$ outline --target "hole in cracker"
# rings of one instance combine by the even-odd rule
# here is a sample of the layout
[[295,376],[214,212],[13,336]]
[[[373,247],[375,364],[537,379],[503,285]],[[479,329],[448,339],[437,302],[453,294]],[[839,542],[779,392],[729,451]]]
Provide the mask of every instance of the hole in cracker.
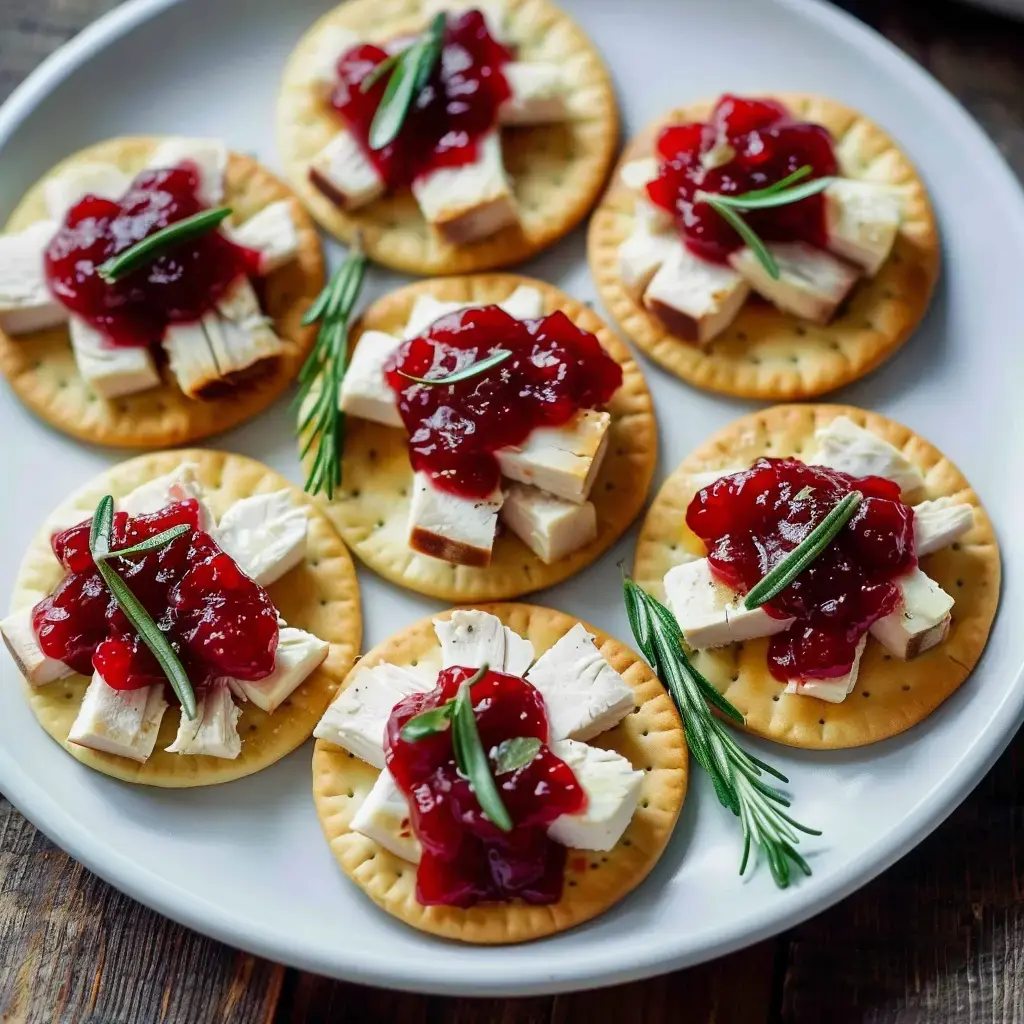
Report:
[[649,730],[644,729],[646,730],[643,730],[641,735],[646,738],[649,734]]
[[350,788],[350,789],[347,790],[347,797],[350,799],[354,798],[354,790]]
[[632,844],[631,839],[627,838],[622,839],[622,845],[629,848]]
[[649,765],[644,767],[644,771],[648,773],[649,773],[653,770],[653,766]]
[[71,700],[73,697],[73,693],[67,691],[64,695],[64,699],[67,700]]
[[888,654],[884,654],[886,655],[883,655],[883,660],[886,661],[890,661],[892,660],[892,656]]
[[650,802],[648,799],[644,799],[641,803],[641,808],[645,809],[649,808],[650,804]]
[[254,724],[250,724],[248,728],[249,733],[254,732],[257,730],[257,726]]
[[368,457],[370,461],[376,460],[377,456],[377,451],[372,448],[368,450]]
[[738,682],[738,681],[740,677],[739,673],[735,673],[737,674],[732,675],[731,680],[733,683]]
[[410,662],[411,667],[417,667],[418,663],[418,659],[415,659]]
[[607,481],[605,485],[606,492],[610,492],[614,490],[614,485],[611,481]]
[[909,684],[904,684],[901,689],[905,692],[909,692],[911,688]]
[[870,697],[870,691],[862,691],[862,695],[865,699]]
[[804,327],[799,325],[795,327],[795,334],[799,337],[804,337],[807,333],[807,329]]
[[741,342],[746,342],[748,339],[748,335],[742,331],[737,331],[736,334],[736,339]]
[[956,580],[956,585],[958,588],[962,588],[964,586],[964,582],[961,578]]
[[778,702],[780,699],[780,695],[777,694],[772,697],[773,702]]
[[824,726],[825,724],[825,720],[826,719],[822,718],[820,719],[819,720],[819,725]]
[[570,880],[568,884],[570,888],[571,887],[575,887],[577,886],[577,882],[573,880]]
[[589,866],[590,870],[595,870],[599,869],[600,865],[596,862],[592,862]]
[[384,527],[385,524],[384,520],[377,520],[376,525],[376,529],[380,529]]
[[407,497],[408,493],[407,489],[403,489],[405,488],[399,490],[399,496],[403,498]]
[[961,546],[960,542],[954,542],[951,546],[952,551],[961,551]]

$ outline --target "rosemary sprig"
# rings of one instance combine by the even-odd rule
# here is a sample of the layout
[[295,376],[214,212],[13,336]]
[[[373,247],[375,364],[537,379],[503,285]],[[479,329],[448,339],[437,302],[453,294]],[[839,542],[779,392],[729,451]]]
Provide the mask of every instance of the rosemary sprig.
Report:
[[781,889],[790,884],[792,864],[808,876],[812,870],[795,848],[801,833],[820,836],[820,832],[798,823],[782,809],[790,807],[789,797],[763,779],[765,773],[787,784],[788,779],[769,765],[741,749],[728,730],[710,711],[708,704],[739,725],[744,721],[742,714],[696,670],[688,659],[679,625],[667,608],[640,588],[624,573],[624,600],[632,632],[643,654],[666,686],[681,715],[689,747],[697,761],[709,775],[720,803],[740,818],[744,843],[739,872],[744,874],[749,864],[751,844],[764,853],[774,880]]
[[[454,707],[454,698],[437,707],[421,713],[408,720],[400,731],[401,738],[407,742],[415,742],[444,731],[448,728],[448,724],[451,719]],[[467,685],[471,687],[481,680],[489,670],[489,665],[485,662],[467,681]]]
[[131,273],[161,257],[168,249],[214,230],[232,213],[232,208],[227,206],[203,211],[171,224],[147,237],[97,267],[97,274],[108,284],[116,283]]
[[833,507],[817,526],[749,591],[744,600],[745,609],[752,610],[771,600],[789,586],[832,542],[843,527],[851,520],[863,498],[861,491],[852,491]]
[[[194,720],[196,716],[196,704],[194,692],[185,670],[173,649],[147,611],[108,562],[109,558],[134,553],[130,548],[122,552],[111,551],[110,544],[114,507],[113,496],[107,495],[97,504],[90,530],[90,551],[101,577],[134,629],[152,653],[169,681],[188,719]],[[172,533],[179,534],[170,529],[164,535]]]
[[420,384],[434,386],[450,385],[480,375],[501,364],[513,355],[512,351],[501,349],[497,349],[487,356],[449,374],[438,378],[429,378],[417,377],[398,369],[398,373],[409,380]]
[[824,177],[800,184],[796,184],[813,172],[809,165],[805,165],[766,188],[754,190],[738,195],[725,195],[698,190],[694,196],[694,202],[706,202],[738,233],[771,277],[776,280],[781,276],[777,262],[764,242],[737,211],[745,211],[774,208],[795,203],[824,191],[835,179],[831,177]]
[[459,770],[470,782],[481,808],[493,824],[505,833],[513,829],[513,822],[500,796],[491,768],[487,753],[482,744],[476,722],[470,691],[471,683],[467,680],[461,684],[453,704],[452,717],[452,737],[456,763]]
[[531,763],[539,752],[542,745],[541,740],[535,737],[515,737],[502,741],[493,751],[493,757],[495,773],[499,775],[513,772]]
[[414,99],[427,83],[442,53],[446,26],[446,15],[440,11],[431,21],[425,33],[415,42],[405,49],[382,62],[363,81],[361,88],[366,91],[385,74],[389,75],[385,90],[370,125],[368,139],[371,150],[378,151],[390,144],[400,132]]
[[180,524],[130,547],[107,552],[106,554],[94,553],[94,561],[133,556],[137,554],[148,552],[163,547],[184,534],[190,532],[192,528],[186,524]]
[[298,412],[298,435],[303,439],[300,455],[304,458],[316,444],[316,451],[304,488],[311,494],[324,492],[329,500],[341,483],[341,461],[344,437],[345,415],[339,408],[339,392],[347,368],[349,327],[352,315],[365,275],[367,261],[358,236],[349,257],[327,284],[303,317],[302,323],[307,326],[319,320],[320,325],[314,348],[299,373],[299,391],[295,405]]

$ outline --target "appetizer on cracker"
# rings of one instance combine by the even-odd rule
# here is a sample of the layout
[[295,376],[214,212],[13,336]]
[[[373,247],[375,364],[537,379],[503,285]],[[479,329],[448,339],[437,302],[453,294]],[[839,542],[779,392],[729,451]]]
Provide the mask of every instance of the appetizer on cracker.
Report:
[[927,194],[911,163],[875,124],[833,101],[807,96],[748,98],[725,95],[711,109],[704,103],[674,111],[629,146],[613,183],[592,221],[589,242],[591,265],[605,303],[627,333],[655,359],[688,381],[721,392],[765,398],[804,397],[833,389],[870,371],[902,345],[925,313],[939,269],[939,242]]
[[656,459],[653,414],[644,379],[625,347],[590,310],[547,284],[509,275],[481,276],[411,285],[379,300],[364,315],[342,378],[328,376],[323,386],[337,389],[340,408],[347,416],[344,442],[333,441],[327,424],[318,438],[303,438],[308,465],[342,450],[340,487],[324,506],[354,552],[382,575],[422,592],[461,601],[507,598],[548,585],[590,563],[622,533],[642,507]]
[[458,940],[480,943],[522,942],[560,931],[600,914],[639,884],[662,854],[684,801],[687,773],[686,743],[671,701],[646,664],[627,647],[560,612],[526,605],[498,605],[485,609],[458,609],[408,628],[364,656],[315,730],[314,794],[323,829],[344,871],[387,911],[415,927]]
[[903,427],[874,414],[837,406],[780,406],[743,418],[693,453],[667,481],[644,522],[636,557],[636,581],[666,602],[702,672],[743,715],[747,729],[792,745],[823,748],[861,745],[893,735],[920,721],[966,679],[981,655],[999,602],[999,553],[987,516],[963,476],[937,450]]
[[263,768],[306,740],[359,649],[360,615],[353,567],[336,533],[303,495],[265,467],[241,457],[196,451],[140,458],[116,467],[58,510],[26,556],[16,586],[13,612],[0,623],[0,632],[27,683],[30,705],[45,729],[81,761],[109,774],[152,785],[187,786],[226,781]]
[[18,395],[47,421],[83,439],[129,447],[160,446],[195,439],[232,425],[258,412],[289,384],[312,336],[300,323],[301,312],[323,284],[323,270],[316,230],[289,190],[248,157],[230,153],[221,140],[167,137],[160,139],[116,139],[88,149],[58,166],[24,199],[0,240],[0,364]]
[[617,117],[609,79],[592,45],[568,18],[545,0],[527,4],[487,0],[477,4],[431,0],[354,0],[322,18],[299,44],[285,73],[279,108],[279,133],[289,176],[315,216],[333,233],[350,241],[361,227],[369,254],[382,263],[415,273],[450,273],[485,269],[520,261],[568,232],[590,208],[603,184],[617,136]]

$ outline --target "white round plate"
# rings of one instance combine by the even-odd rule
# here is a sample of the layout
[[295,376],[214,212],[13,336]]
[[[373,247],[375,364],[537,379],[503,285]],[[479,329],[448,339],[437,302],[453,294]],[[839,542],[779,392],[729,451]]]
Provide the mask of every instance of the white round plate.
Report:
[[[1017,183],[982,132],[938,85],[889,45],[845,15],[812,0],[630,0],[567,1],[604,52],[617,80],[628,132],[663,110],[695,97],[766,89],[818,91],[859,107],[887,127],[919,164],[936,200],[945,240],[944,281],[928,321],[908,345],[874,375],[836,396],[911,424],[963,467],[994,517],[1005,559],[1003,607],[983,662],[968,683],[923,724],[897,740],[850,753],[801,753],[748,740],[749,746],[790,775],[797,817],[824,830],[804,846],[814,874],[785,892],[776,889],[764,864],[744,880],[738,878],[739,831],[698,769],[676,833],[657,869],[633,896],[593,923],[548,941],[502,949],[464,947],[427,938],[381,913],[338,869],[321,834],[310,795],[310,745],[253,778],[212,789],[169,792],[124,785],[91,771],[60,751],[33,721],[10,659],[0,656],[0,789],[51,838],[115,886],[171,917],[238,947],[305,969],[387,987],[460,994],[525,994],[609,984],[692,964],[764,938],[824,909],[883,870],[931,831],[979,781],[1020,723],[1024,693],[1021,587],[1024,541],[1015,525],[1022,498],[1020,275],[1024,260],[1024,206]],[[276,166],[273,115],[279,69],[298,37],[326,6],[323,0],[134,1],[94,25],[40,68],[0,111],[0,215],[56,160],[86,144],[119,133],[171,132],[218,136]],[[46,513],[69,491],[112,462],[116,455],[75,443],[40,424],[0,384],[0,433],[5,439],[0,592],[8,591],[24,547]],[[647,364],[661,427],[661,473],[673,468],[696,442],[752,406],[695,391]],[[597,565],[537,600],[579,615],[628,640],[616,563],[632,554],[635,531]],[[299,481],[291,424],[283,401],[255,422],[216,440],[216,445],[255,456]],[[439,607],[362,572],[367,646]],[[579,232],[525,269],[583,298],[594,296]],[[375,271],[372,288],[381,293],[400,279]]]

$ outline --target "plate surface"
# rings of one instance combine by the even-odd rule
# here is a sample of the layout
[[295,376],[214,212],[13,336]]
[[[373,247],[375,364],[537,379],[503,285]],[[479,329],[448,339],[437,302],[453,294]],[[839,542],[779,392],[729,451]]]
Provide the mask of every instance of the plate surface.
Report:
[[[527,994],[618,982],[698,962],[765,937],[827,907],[893,862],[939,823],[981,778],[1020,723],[1024,698],[1024,639],[1011,625],[1023,615],[1024,537],[1014,526],[1024,493],[1023,417],[1016,387],[1024,378],[1018,296],[1024,255],[1024,206],[1018,185],[982,132],[941,88],[887,44],[844,15],[811,0],[631,0],[645,16],[623,17],[623,0],[562,0],[580,18],[612,64],[628,131],[686,99],[731,90],[816,90],[860,107],[894,134],[921,167],[935,199],[945,242],[944,279],[931,314],[915,338],[876,374],[836,394],[835,400],[871,407],[914,427],[961,466],[991,511],[1004,553],[1004,602],[986,654],[971,680],[921,727],[877,747],[835,754],[803,753],[746,741],[790,776],[797,817],[825,831],[804,845],[815,874],[785,893],[776,890],[764,865],[748,880],[738,879],[738,830],[698,771],[673,841],[655,872],[635,895],[589,926],[538,944],[491,951],[441,944],[389,920],[341,875],[322,837],[310,797],[310,745],[258,776],[205,791],[161,792],[122,784],[88,770],[59,750],[32,719],[10,658],[0,656],[0,788],[40,829],[110,882],[165,914],[233,945],[309,970],[384,986],[463,994]],[[218,135],[274,165],[273,114],[277,74],[291,46],[327,4],[322,0],[180,0],[135,0],[98,23],[43,65],[0,111],[0,217],[55,160],[90,142],[119,133],[170,132]],[[70,490],[117,458],[115,454],[74,444],[38,423],[0,386],[0,430],[5,438],[0,594],[8,593],[23,548],[45,514]],[[698,393],[646,363],[661,427],[661,478],[699,440],[753,405]],[[631,555],[635,529],[602,562],[535,600],[572,612],[627,640],[616,562]],[[253,423],[214,440],[213,445],[255,456],[296,480],[300,479],[285,401]],[[363,572],[367,647],[440,605],[399,590]],[[580,231],[525,269],[585,299],[594,296]],[[375,272],[369,298],[401,280]]]

